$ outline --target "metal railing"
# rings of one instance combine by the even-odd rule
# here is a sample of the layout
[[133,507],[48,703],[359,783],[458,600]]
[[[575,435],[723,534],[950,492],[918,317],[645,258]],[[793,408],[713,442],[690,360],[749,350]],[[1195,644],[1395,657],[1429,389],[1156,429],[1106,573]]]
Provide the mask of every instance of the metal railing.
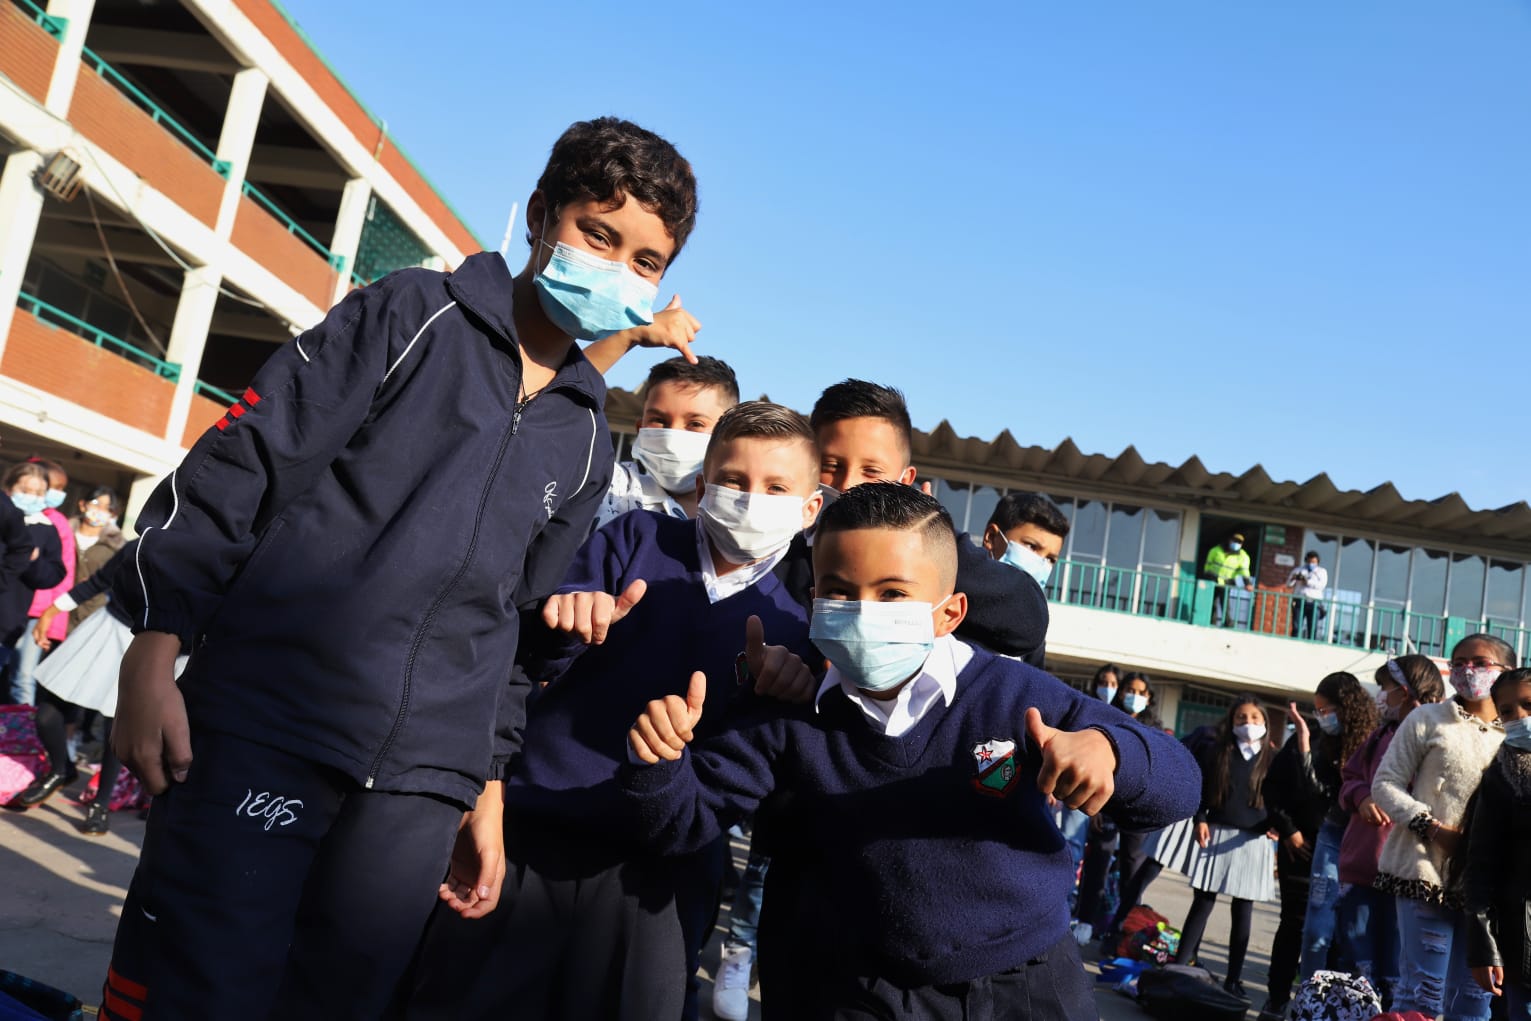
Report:
[[45,9],[31,0],[19,0],[22,9],[30,13],[34,21],[58,42],[63,40],[67,26],[67,19],[49,14]]
[[201,156],[206,158],[215,171],[226,176],[228,172],[228,164],[218,159],[214,151],[106,61],[88,48],[82,48],[82,57],[95,71],[132,99],[148,114],[155,123],[163,125]]
[[22,291],[18,297],[17,304],[41,320],[65,328],[100,347],[107,348],[173,382],[179,380],[182,366],[161,359],[72,315]]
[[343,262],[344,257],[333,253],[310,233],[301,226],[272,200],[247,180],[241,186],[243,194],[253,199],[285,226],[287,230],[309,245],[333,267],[338,269]]
[[1311,600],[1285,589],[1241,588],[1194,576],[1184,565],[1174,574],[1168,568],[1139,570],[1079,561],[1059,561],[1046,590],[1052,602],[1208,627],[1222,627],[1292,640],[1401,654],[1410,652],[1445,658],[1456,641],[1479,630],[1498,635],[1513,645],[1522,657],[1531,651],[1531,628],[1487,621],[1416,612],[1406,607],[1362,602],[1335,596]]
[[239,399],[236,395],[206,383],[199,379],[195,381],[193,389],[195,394],[211,397],[225,404],[232,405],[239,403]]

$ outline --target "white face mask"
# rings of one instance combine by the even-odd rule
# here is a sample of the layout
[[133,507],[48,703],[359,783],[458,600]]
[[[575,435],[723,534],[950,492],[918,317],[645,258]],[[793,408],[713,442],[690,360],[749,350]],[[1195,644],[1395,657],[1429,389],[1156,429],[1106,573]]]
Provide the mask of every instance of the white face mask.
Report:
[[1266,735],[1266,728],[1264,724],[1254,723],[1236,725],[1232,730],[1240,742],[1251,743],[1259,741]]
[[698,517],[717,553],[730,563],[744,564],[770,556],[784,549],[803,527],[804,498],[790,495],[754,494],[715,485],[707,485],[698,507]]
[[633,456],[667,493],[682,493],[694,489],[695,481],[701,471],[705,453],[711,437],[710,433],[662,428],[641,428],[633,445]]

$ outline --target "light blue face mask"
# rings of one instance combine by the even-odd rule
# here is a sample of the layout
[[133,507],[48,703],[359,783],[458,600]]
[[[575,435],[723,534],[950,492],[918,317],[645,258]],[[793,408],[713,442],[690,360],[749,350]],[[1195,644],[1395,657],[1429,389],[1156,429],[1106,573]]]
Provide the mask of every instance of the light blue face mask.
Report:
[[1053,565],[1045,558],[1016,541],[1007,539],[1007,545],[1000,558],[1000,562],[1018,569],[1035,579],[1039,585],[1045,587],[1052,571]]
[[658,293],[657,286],[643,279],[624,264],[603,259],[564,243],[547,246],[554,250],[546,265],[534,279],[541,307],[551,322],[567,335],[583,340],[598,340],[624,330],[653,322],[653,305]]
[[12,495],[12,502],[24,515],[31,516],[40,514],[46,507],[45,497],[38,495],[17,493]]
[[810,627],[810,639],[838,671],[857,688],[874,692],[885,691],[896,687],[913,676],[921,669],[934,647],[934,608],[930,603],[907,601],[891,602],[815,599]]
[[1508,721],[1503,724],[1504,732],[1504,743],[1518,751],[1531,752],[1531,717]]
[[1238,542],[1229,542],[1228,547],[1229,551],[1234,553],[1239,552],[1242,548],[1242,543]]
[[1137,693],[1128,693],[1122,697],[1123,706],[1129,714],[1135,716],[1147,708],[1149,700],[1148,695]]
[[47,508],[56,509],[62,505],[67,497],[67,494],[65,490],[49,488],[45,497],[45,504]]
[[1317,718],[1320,728],[1324,734],[1331,736],[1337,736],[1343,731],[1343,725],[1337,713],[1330,713],[1326,714],[1318,714]]

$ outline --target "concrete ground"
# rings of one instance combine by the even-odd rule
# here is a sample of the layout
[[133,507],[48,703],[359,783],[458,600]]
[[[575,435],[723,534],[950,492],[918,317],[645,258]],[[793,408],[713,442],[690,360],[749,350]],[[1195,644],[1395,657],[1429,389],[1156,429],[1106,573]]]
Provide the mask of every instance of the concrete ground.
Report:
[[[120,907],[142,842],[144,825],[131,811],[113,814],[110,834],[102,838],[81,837],[76,828],[85,813],[69,799],[70,790],[28,813],[0,812],[0,879],[6,892],[0,899],[0,966],[65,989],[90,1004],[98,1000]],[[1253,933],[1244,978],[1255,1011],[1264,1003],[1267,959],[1277,923],[1276,903],[1256,906]],[[1149,889],[1146,901],[1177,925],[1183,920],[1190,901],[1189,887],[1179,874],[1166,874]],[[1204,964],[1221,977],[1228,927],[1227,911],[1221,904],[1208,927],[1201,954]],[[1100,984],[1096,998],[1102,1021],[1141,1021],[1146,1017],[1132,1001]],[[711,977],[716,970],[722,933],[729,923],[726,904],[718,931],[703,955],[702,1018],[710,1018]],[[1094,944],[1084,951],[1088,969],[1096,972]],[[744,847],[735,843],[737,863],[742,870]],[[751,1020],[759,1021],[758,1001],[752,1007]]]

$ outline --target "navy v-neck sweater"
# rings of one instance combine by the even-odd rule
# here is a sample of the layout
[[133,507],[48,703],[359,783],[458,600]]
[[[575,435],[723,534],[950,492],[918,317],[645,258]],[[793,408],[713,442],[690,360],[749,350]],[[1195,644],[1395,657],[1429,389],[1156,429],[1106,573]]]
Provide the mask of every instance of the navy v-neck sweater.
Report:
[[745,644],[745,623],[752,614],[761,617],[767,643],[786,646],[812,664],[807,615],[773,575],[716,603],[708,602],[696,545],[696,523],[640,510],[625,514],[594,533],[578,553],[559,591],[603,591],[616,596],[636,579],[647,581],[647,593],[625,618],[612,627],[603,645],[589,646],[569,636],[551,636],[539,619],[532,627],[542,633],[529,635],[522,664],[533,681],[550,682],[529,701],[521,751],[506,772],[507,827],[536,821],[553,822],[559,829],[598,838],[608,847],[640,848],[617,782],[619,767],[627,762],[627,733],[648,702],[672,694],[685,696],[692,671],[702,670],[708,678],[708,709],[718,708],[702,726],[719,726],[736,691],[734,663]]
[[1071,858],[1036,782],[1040,758],[1025,733],[1025,710],[1035,705],[1048,725],[1065,730],[1100,729],[1118,752],[1116,792],[1106,811],[1126,828],[1152,829],[1189,816],[1197,809],[1202,780],[1194,758],[1170,735],[1135,724],[1127,715],[1026,664],[977,650],[959,675],[953,703],[934,707],[911,731],[897,738],[885,737],[839,689],[827,693],[818,708],[756,706],[732,719],[723,732],[694,744],[678,762],[626,768],[623,783],[642,820],[643,836],[675,853],[704,846],[719,834],[719,818],[750,810],[774,788],[792,790],[797,824],[817,845],[813,868],[793,869],[794,879],[814,888],[792,891],[791,901],[813,904],[825,930],[802,935],[834,950],[835,967],[909,986],[966,981],[1018,966],[1048,950],[1068,929]]

